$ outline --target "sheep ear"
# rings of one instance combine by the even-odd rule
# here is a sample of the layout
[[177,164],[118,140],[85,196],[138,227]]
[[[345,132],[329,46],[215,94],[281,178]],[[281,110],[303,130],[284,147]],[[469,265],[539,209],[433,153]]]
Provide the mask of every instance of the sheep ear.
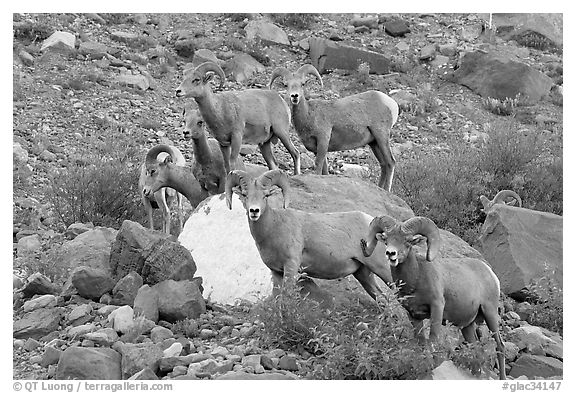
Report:
[[167,156],[166,156],[164,160],[164,164],[173,163],[172,157],[169,155]]
[[238,185],[239,186],[236,186],[232,187],[232,191],[236,194],[240,196],[244,196],[244,194],[242,190],[242,187]]
[[208,73],[204,75],[202,79],[203,83],[207,83],[214,78],[214,73],[208,72]]
[[387,238],[388,237],[384,234],[386,233],[381,232],[380,233],[376,233],[376,237],[377,241],[385,242]]
[[273,186],[265,191],[265,196],[268,197],[273,195],[278,194],[282,192],[281,188],[275,185],[273,185]]
[[417,234],[407,241],[413,246],[418,244],[425,240],[426,238],[425,236],[418,234]]

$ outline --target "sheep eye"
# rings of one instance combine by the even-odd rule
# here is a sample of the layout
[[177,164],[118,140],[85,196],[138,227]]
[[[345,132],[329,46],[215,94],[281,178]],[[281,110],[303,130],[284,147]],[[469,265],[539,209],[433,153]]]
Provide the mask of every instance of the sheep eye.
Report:
[[202,126],[203,125],[203,121],[198,121],[197,124],[198,126]]
[[154,175],[156,171],[157,170],[152,169],[151,171],[150,169],[150,175]]

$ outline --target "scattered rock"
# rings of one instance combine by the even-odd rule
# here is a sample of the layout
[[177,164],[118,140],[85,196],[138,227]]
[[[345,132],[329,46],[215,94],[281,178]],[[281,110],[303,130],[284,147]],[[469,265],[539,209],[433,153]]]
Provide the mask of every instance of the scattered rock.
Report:
[[312,37],[309,39],[310,51],[310,56],[312,63],[318,70],[321,74],[334,69],[357,70],[360,62],[369,64],[370,73],[381,74],[386,74],[390,72],[391,60],[383,54],[337,43],[323,38]]
[[96,42],[89,41],[85,41],[80,43],[80,45],[78,49],[79,53],[92,59],[101,59],[105,57],[109,52],[109,47],[103,44]]
[[134,306],[134,300],[136,297],[139,289],[143,284],[143,280],[141,276],[136,272],[130,272],[125,276],[118,281],[112,290],[112,300],[113,304],[118,305],[125,305]]
[[28,312],[33,311],[40,308],[49,308],[57,306],[57,298],[53,295],[48,294],[46,295],[42,295],[25,302],[23,306],[24,312]]
[[223,70],[228,78],[240,83],[244,83],[251,79],[255,74],[265,72],[266,68],[250,55],[245,53],[241,53],[226,61],[223,67]]
[[50,279],[40,273],[34,273],[28,277],[24,286],[22,289],[22,293],[25,298],[31,297],[35,295],[54,294],[58,293],[58,288],[52,283]]
[[155,344],[164,341],[165,339],[173,337],[174,335],[171,330],[161,326],[157,326],[152,329],[150,336],[151,339]]
[[83,266],[110,271],[110,254],[111,246],[116,236],[117,230],[110,228],[98,227],[79,234],[72,240],[65,242],[57,251],[57,256],[62,267],[72,269]]
[[121,370],[121,355],[117,352],[109,348],[95,348],[69,347],[61,355],[58,364],[56,375],[56,379],[61,380],[118,380],[122,379]]
[[157,380],[159,379],[157,375],[149,367],[145,367],[145,368],[129,377],[128,380]]
[[563,278],[563,217],[554,214],[499,204],[495,206],[489,211],[481,230],[480,242],[483,254],[500,280],[502,290],[506,295],[511,295],[522,290],[533,280],[546,276],[554,278],[558,285],[562,286]]
[[524,96],[528,103],[534,104],[548,94],[553,84],[552,79],[534,68],[501,55],[493,53],[484,53],[479,51],[465,53],[460,62],[460,66],[454,73],[456,82],[468,87],[483,97],[490,97],[502,100],[508,98],[515,99],[518,94]]
[[45,40],[44,40],[40,49],[42,51],[49,49],[59,51],[69,52],[75,49],[75,44],[76,38],[74,34],[67,32],[59,31],[55,31],[54,33]]
[[89,231],[95,229],[94,226],[91,222],[89,223],[78,223],[78,222],[69,225],[64,234],[65,235],[67,239],[72,240],[76,238],[77,236],[81,234]]
[[299,369],[298,365],[294,356],[288,355],[286,355],[282,357],[281,356],[278,366],[279,369],[283,370],[294,371],[298,371]]
[[116,332],[113,328],[104,328],[96,331],[87,333],[84,335],[85,339],[89,340],[93,342],[99,346],[111,347],[119,338],[118,334]]
[[72,326],[77,326],[85,324],[94,318],[91,315],[93,309],[90,304],[83,304],[75,307],[70,312],[67,317],[68,323]]
[[150,342],[148,343],[131,344],[125,343],[119,348],[122,355],[122,359],[121,363],[122,367],[122,375],[123,379],[127,379],[144,368],[150,368],[155,374],[158,370],[158,366],[163,355],[163,352],[159,346]]
[[111,312],[109,316],[108,315],[108,320],[112,322],[112,326],[115,331],[121,333],[126,333],[133,327],[134,323],[134,313],[133,309],[129,306],[125,305]]
[[63,310],[58,307],[51,308],[40,308],[25,314],[13,323],[13,338],[32,338],[39,339],[48,334],[54,331],[57,331],[62,318]]
[[458,367],[450,360],[443,362],[437,367],[432,371],[432,380],[475,380],[477,379],[469,372]]
[[197,318],[206,311],[206,306],[203,298],[196,283],[188,280],[181,281],[167,280],[159,283],[152,287],[158,294],[158,303],[159,317],[169,322],[174,322],[188,318]]
[[114,282],[107,271],[100,269],[83,266],[79,266],[73,270],[70,276],[71,282],[78,292],[79,295],[85,298],[98,300],[104,293],[109,292],[114,286]]
[[386,33],[394,37],[402,37],[407,34],[411,32],[410,28],[406,22],[402,20],[393,20],[384,24],[385,30]]
[[214,53],[208,49],[202,48],[195,51],[191,65],[185,68],[184,73],[186,70],[194,68],[203,63],[209,61],[218,64],[218,59]]
[[18,242],[17,249],[17,255],[20,257],[24,257],[28,255],[33,254],[41,250],[42,246],[40,239],[41,239],[39,234],[33,234],[35,235],[26,236],[22,237]]
[[150,83],[148,79],[143,75],[122,74],[117,77],[117,81],[120,85],[124,85],[136,88],[140,90],[144,91],[150,88]]
[[530,379],[534,379],[538,377],[548,378],[553,377],[559,377],[561,380],[563,376],[563,363],[557,359],[549,357],[527,354],[522,354],[513,365],[509,375],[515,378],[522,376],[526,376]]
[[290,45],[290,42],[286,33],[279,27],[269,22],[262,20],[251,20],[244,29],[246,32],[246,38],[249,40],[254,40],[256,37],[262,40],[264,44],[270,43],[286,45]]
[[134,309],[135,315],[141,315],[153,322],[158,322],[159,317],[158,304],[158,293],[152,288],[147,285],[143,285],[138,291],[136,297],[134,301]]
[[63,352],[62,350],[53,347],[47,346],[42,356],[42,359],[40,363],[42,367],[47,367],[50,365],[57,364]]

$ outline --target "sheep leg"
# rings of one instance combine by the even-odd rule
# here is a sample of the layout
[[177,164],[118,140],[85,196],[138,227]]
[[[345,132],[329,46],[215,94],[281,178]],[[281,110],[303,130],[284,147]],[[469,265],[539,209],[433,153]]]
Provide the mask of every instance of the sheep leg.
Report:
[[259,144],[259,147],[262,155],[266,162],[269,169],[273,170],[278,168],[276,161],[273,155],[271,146],[271,142],[269,139],[269,141]]
[[381,175],[378,186],[390,192],[395,165],[395,159],[390,148],[388,134],[380,131],[381,130],[370,130],[376,142],[370,143],[370,146],[380,165],[381,169]]
[[225,172],[227,175],[230,171],[230,159],[231,149],[230,145],[226,146],[224,146],[220,144],[220,149],[222,154],[224,166],[225,168]]
[[463,336],[465,341],[470,343],[478,341],[478,337],[476,331],[476,326],[475,322],[472,322],[471,324],[461,329],[462,333]]
[[293,259],[289,259],[284,263],[283,280],[283,286],[286,288],[295,289],[297,280],[298,279],[299,261]]
[[178,217],[179,223],[179,233],[181,233],[183,228],[183,198],[182,194],[176,192],[177,202]]
[[238,166],[238,162],[239,156],[242,140],[242,132],[232,132],[231,136],[230,151],[229,159],[230,159],[229,165],[231,170],[241,169]]
[[155,196],[163,217],[163,231],[168,234],[170,234],[171,218],[171,214],[170,209],[168,205],[167,188],[162,188]]
[[481,306],[483,315],[487,325],[489,329],[493,334],[493,336],[496,342],[497,350],[497,357],[499,369],[499,376],[501,380],[506,380],[505,368],[504,347],[499,331],[499,320],[497,306],[492,307],[485,305]]
[[146,211],[147,211],[148,217],[149,226],[151,230],[154,230],[153,215],[153,209],[148,198],[144,196],[142,196],[142,201]]
[[430,306],[430,332],[429,337],[431,341],[437,340],[440,334],[441,330],[443,316],[444,304],[444,299],[439,299],[432,302]]
[[317,140],[317,145],[315,163],[315,174],[328,174],[328,169],[327,158],[329,139],[323,138],[327,140]]
[[280,290],[282,286],[283,279],[283,275],[282,274],[275,271],[271,271],[273,288],[272,291],[272,296],[275,297],[279,295],[280,294]]
[[424,329],[423,320],[416,319],[412,317],[410,317],[410,321],[413,327],[414,331],[415,338],[417,339],[418,343],[422,344],[425,343]]
[[369,295],[378,303],[378,295],[381,295],[382,292],[376,283],[373,273],[366,266],[362,265],[357,271],[352,274],[359,282]]
[[287,149],[293,160],[294,166],[294,175],[300,175],[301,173],[300,153],[296,147],[292,143],[289,138],[288,131],[285,133],[275,134],[284,146]]

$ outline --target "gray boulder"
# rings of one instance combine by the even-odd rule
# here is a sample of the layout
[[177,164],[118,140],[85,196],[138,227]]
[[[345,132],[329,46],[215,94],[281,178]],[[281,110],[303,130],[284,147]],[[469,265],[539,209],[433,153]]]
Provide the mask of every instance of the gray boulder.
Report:
[[127,305],[134,306],[134,300],[137,294],[138,290],[143,284],[143,280],[141,276],[136,272],[130,272],[125,276],[118,281],[112,290],[112,303],[116,305]]
[[121,355],[117,352],[109,348],[99,348],[69,347],[61,355],[58,364],[56,375],[56,379],[61,380],[118,380],[122,379],[121,368]]
[[206,305],[198,286],[195,282],[187,280],[178,281],[170,280],[165,280],[151,287],[158,293],[158,309],[160,318],[172,323],[187,318],[198,318],[201,314],[206,312]]
[[92,59],[101,59],[107,55],[110,50],[108,46],[104,44],[96,42],[89,41],[85,41],[80,43],[79,49],[79,53]]
[[122,379],[127,379],[145,368],[150,368],[155,374],[158,370],[159,362],[163,355],[163,352],[160,346],[149,342],[150,343],[128,344],[124,344],[119,347],[122,357],[121,363]]
[[117,230],[110,228],[98,227],[94,229],[86,231],[78,235],[72,240],[65,242],[57,252],[61,265],[71,270],[78,267],[83,266],[101,269],[105,271],[110,271],[110,254],[111,246],[116,236]]
[[48,49],[60,51],[70,51],[74,50],[76,38],[74,34],[67,32],[59,31],[55,31],[54,33],[45,40],[44,40],[40,49],[43,51]]
[[504,39],[522,42],[523,38],[532,35],[536,37],[541,37],[547,40],[557,48],[562,48],[563,44],[563,15],[559,13],[495,13],[492,16],[492,21],[498,35]]
[[114,277],[123,277],[130,272],[134,271],[141,275],[144,283],[152,285],[167,279],[191,279],[196,270],[196,265],[189,251],[178,243],[169,240],[169,235],[156,231],[150,230],[135,222],[124,220],[111,249],[110,263]]
[[24,302],[23,308],[24,312],[30,312],[42,308],[48,308],[55,307],[57,303],[57,298],[53,295],[48,294],[42,295],[34,298],[28,301]]
[[63,309],[58,307],[54,308],[42,308],[26,313],[19,319],[13,322],[13,338],[30,338],[39,339],[50,333],[58,330],[63,314]]
[[137,294],[134,300],[134,312],[136,316],[141,315],[153,322],[157,323],[159,318],[158,301],[158,293],[151,287],[146,284],[138,289]]
[[266,68],[250,55],[245,53],[241,53],[226,61],[223,67],[223,70],[228,78],[240,83],[243,83],[251,79],[257,73],[265,72]]
[[507,295],[513,294],[523,289],[533,280],[546,276],[553,277],[562,288],[563,266],[563,218],[555,214],[497,204],[488,213],[481,231],[480,241],[482,253],[490,264],[501,282],[501,290]]
[[257,38],[261,39],[265,43],[272,43],[276,44],[291,45],[287,35],[284,30],[272,23],[262,20],[252,20],[245,26],[244,30],[246,31],[246,36],[248,40],[253,40]]
[[535,103],[548,94],[553,84],[553,80],[548,76],[529,66],[499,54],[476,51],[467,53],[461,58],[460,67],[454,72],[455,82],[468,87],[483,97],[490,97],[502,100],[509,98],[514,99],[519,93],[529,103]]
[[546,378],[553,377],[558,377],[561,379],[563,375],[563,363],[559,360],[554,358],[537,355],[525,354],[520,356],[518,360],[513,364],[509,375],[515,378],[525,375],[529,379],[534,379],[537,377],[542,377]]
[[77,290],[79,295],[85,298],[92,299],[99,299],[104,294],[110,291],[114,286],[114,282],[109,272],[101,269],[87,267],[85,266],[80,266],[72,271],[70,278],[72,284]]
[[25,298],[34,296],[35,295],[54,294],[58,293],[58,287],[52,283],[50,279],[38,272],[28,277],[21,291]]
[[310,56],[313,65],[317,68],[320,73],[325,73],[329,70],[338,69],[357,70],[359,63],[368,63],[370,67],[370,73],[381,74],[385,74],[390,72],[391,60],[384,55],[376,52],[337,43],[323,38],[312,37],[309,39],[310,51]]

